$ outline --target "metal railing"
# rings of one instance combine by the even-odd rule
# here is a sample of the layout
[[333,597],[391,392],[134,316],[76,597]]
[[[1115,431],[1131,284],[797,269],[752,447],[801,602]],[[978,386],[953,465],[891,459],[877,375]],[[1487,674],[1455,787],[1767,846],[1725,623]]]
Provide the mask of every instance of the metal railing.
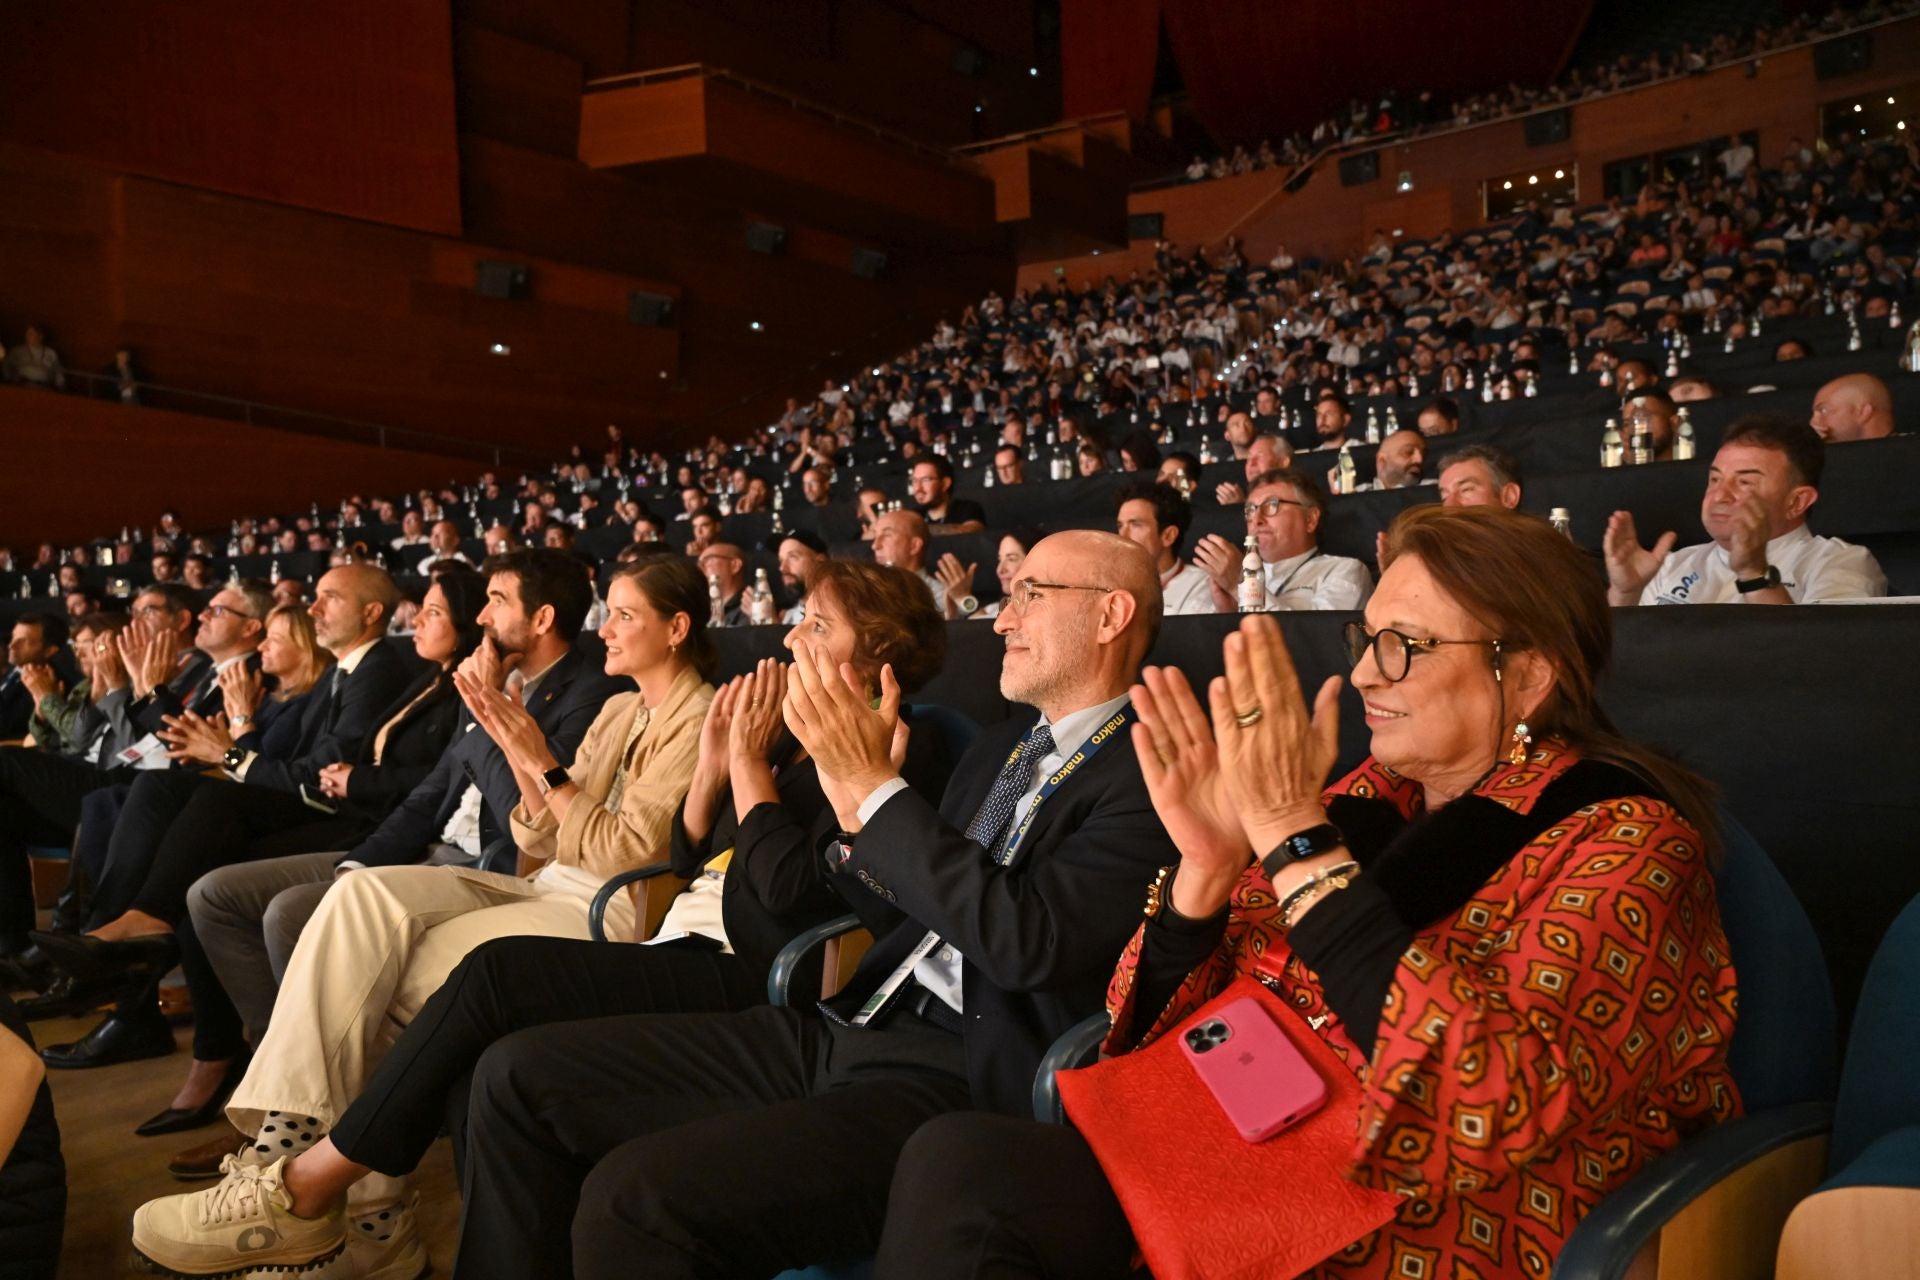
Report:
[[241,422],[247,425],[385,448],[410,450],[479,461],[494,466],[551,461],[542,451],[375,423],[140,380],[125,385],[118,377],[85,373],[69,369],[65,371],[69,393],[122,403],[122,385],[131,386],[135,398],[129,408],[153,408]]

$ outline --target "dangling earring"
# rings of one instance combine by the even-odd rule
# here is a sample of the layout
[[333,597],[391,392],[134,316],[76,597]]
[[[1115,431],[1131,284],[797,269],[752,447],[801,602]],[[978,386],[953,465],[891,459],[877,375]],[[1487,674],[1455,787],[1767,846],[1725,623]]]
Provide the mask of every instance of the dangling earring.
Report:
[[1512,736],[1513,742],[1508,758],[1510,764],[1518,766],[1525,763],[1529,758],[1533,738],[1526,720],[1522,719],[1515,726]]

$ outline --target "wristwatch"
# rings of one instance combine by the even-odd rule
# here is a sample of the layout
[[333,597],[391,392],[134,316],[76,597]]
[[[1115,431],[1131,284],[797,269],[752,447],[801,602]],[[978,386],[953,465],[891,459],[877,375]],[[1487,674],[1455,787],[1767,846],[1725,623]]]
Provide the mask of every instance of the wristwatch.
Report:
[[841,831],[828,839],[821,849],[829,871],[837,873],[843,871],[853,856],[852,841],[854,837]]
[[563,766],[556,766],[541,774],[538,780],[542,796],[547,795],[557,788],[566,784],[571,780],[567,768]]
[[1752,579],[1735,579],[1734,586],[1738,593],[1744,595],[1781,585],[1782,577],[1778,567],[1768,564],[1763,575]]
[[244,748],[235,746],[230,748],[223,754],[221,763],[223,768],[230,773],[237,773],[246,761],[250,753]]
[[1295,862],[1314,857],[1344,846],[1347,840],[1338,827],[1329,822],[1316,825],[1286,838],[1261,859],[1263,869],[1271,881],[1285,868]]
[[242,728],[251,723],[253,718],[250,714],[237,714],[230,717],[229,722],[230,727],[235,728]]
[[966,617],[978,612],[981,606],[977,597],[969,594],[957,598],[954,602],[956,608],[961,616]]

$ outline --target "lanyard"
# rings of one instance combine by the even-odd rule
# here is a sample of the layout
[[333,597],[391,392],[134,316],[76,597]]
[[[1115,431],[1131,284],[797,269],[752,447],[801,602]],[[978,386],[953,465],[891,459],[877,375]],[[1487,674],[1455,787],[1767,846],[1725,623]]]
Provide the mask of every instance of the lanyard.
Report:
[[[1137,715],[1130,703],[1125,705],[1096,730],[1081,747],[1047,778],[1022,819],[1004,845],[993,857],[1001,867],[1011,865],[1019,847],[1043,805],[1059,787],[1119,733]],[[1003,769],[1017,760],[1025,744],[1014,747]]]
[[[1044,802],[1071,776],[1119,733],[1136,715],[1129,703],[1124,706],[1090,736],[1088,740],[1047,779],[1015,830],[999,853],[992,855],[1000,867],[1010,866],[1022,841]],[[848,1022],[851,1026],[864,1027],[893,1002],[920,962],[942,944],[938,931],[929,930],[907,957],[896,967]],[[1015,745],[1003,767],[1002,772],[1019,760],[1026,743]],[[823,1002],[821,1008],[837,1021],[841,1018]]]
[[1321,555],[1320,550],[1316,550],[1294,567],[1294,568],[1272,593],[1276,600],[1283,595],[1299,572]]

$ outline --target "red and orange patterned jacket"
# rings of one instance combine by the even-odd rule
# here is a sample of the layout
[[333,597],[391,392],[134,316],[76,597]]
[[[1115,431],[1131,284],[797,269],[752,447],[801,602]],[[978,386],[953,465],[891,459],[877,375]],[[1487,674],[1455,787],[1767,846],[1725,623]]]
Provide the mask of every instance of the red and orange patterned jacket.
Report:
[[[1395,1221],[1324,1262],[1311,1275],[1445,1278],[1545,1277],[1571,1228],[1611,1190],[1689,1133],[1738,1114],[1739,1100],[1725,1060],[1735,1016],[1735,977],[1698,834],[1663,801],[1638,797],[1588,805],[1546,829],[1517,853],[1451,916],[1415,934],[1393,976],[1369,1060],[1364,1060],[1277,924],[1275,893],[1257,861],[1235,888],[1224,943],[1188,977],[1144,1035],[1130,1031],[1142,935],[1136,932],[1109,987],[1110,1054],[1139,1046],[1178,1024],[1242,973],[1260,977],[1307,1020],[1359,1077],[1364,1089],[1349,1177],[1407,1197]],[[1498,767],[1474,793],[1523,814],[1579,757],[1550,739],[1524,765]],[[1387,800],[1409,821],[1424,811],[1421,788],[1371,760],[1325,793]]]

